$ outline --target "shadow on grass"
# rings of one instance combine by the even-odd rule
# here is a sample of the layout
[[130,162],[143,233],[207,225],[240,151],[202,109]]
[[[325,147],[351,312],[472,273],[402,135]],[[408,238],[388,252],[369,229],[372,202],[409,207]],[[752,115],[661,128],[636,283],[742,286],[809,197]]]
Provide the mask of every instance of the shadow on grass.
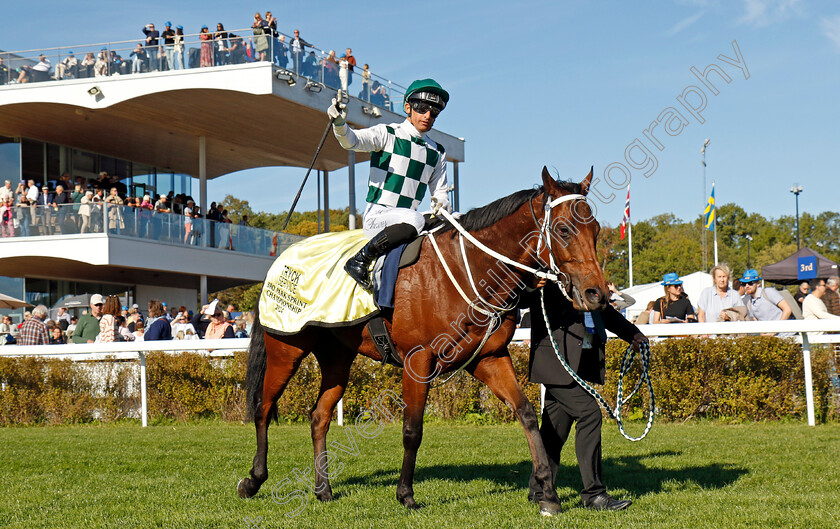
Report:
[[[637,456],[606,457],[602,463],[604,480],[608,487],[624,489],[636,496],[693,486],[705,489],[715,489],[729,486],[749,471],[745,468],[728,463],[710,462],[702,465],[686,466],[679,468],[658,467],[647,465],[644,461],[659,457],[678,457],[682,453],[675,451],[661,451]],[[462,482],[474,480],[490,480],[507,490],[527,489],[532,467],[531,460],[524,460],[520,463],[476,465],[477,464],[417,466],[415,477],[415,484],[434,479]],[[334,481],[339,496],[342,485],[396,486],[399,478],[399,469],[377,471]],[[579,470],[576,465],[561,465],[558,472],[557,487],[567,486],[577,490],[581,487]],[[679,460],[675,459],[674,466],[679,465]]]

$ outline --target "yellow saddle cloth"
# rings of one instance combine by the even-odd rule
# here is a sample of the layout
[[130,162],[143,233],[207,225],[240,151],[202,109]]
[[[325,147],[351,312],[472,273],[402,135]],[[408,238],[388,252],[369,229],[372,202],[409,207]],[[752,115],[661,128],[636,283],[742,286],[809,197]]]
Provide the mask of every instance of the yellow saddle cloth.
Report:
[[281,334],[293,334],[299,332],[308,324],[326,327],[352,325],[378,311],[372,293],[361,288],[343,269],[344,263],[368,242],[361,229],[316,235],[292,245],[278,257],[268,272],[259,303],[260,322],[266,328]]

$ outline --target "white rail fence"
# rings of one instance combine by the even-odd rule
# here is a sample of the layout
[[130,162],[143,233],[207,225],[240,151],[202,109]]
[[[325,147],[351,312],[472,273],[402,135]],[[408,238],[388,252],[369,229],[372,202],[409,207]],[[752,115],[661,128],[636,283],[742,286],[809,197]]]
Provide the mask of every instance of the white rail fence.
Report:
[[[204,352],[213,357],[230,357],[234,352],[247,350],[249,338],[236,339],[186,340],[55,345],[45,346],[0,346],[0,356],[41,356],[79,361],[139,360],[140,371],[141,408],[140,413],[142,426],[147,426],[147,400],[146,353],[153,351],[182,352]],[[790,333],[791,337],[802,345],[808,424],[814,427],[815,421],[811,359],[811,343],[840,343],[840,334],[821,334],[825,332],[840,332],[840,319],[832,320],[796,320],[765,322],[741,322],[678,324],[652,324],[640,326],[640,330],[654,341],[671,337],[696,336],[718,336],[738,334]],[[513,342],[520,342],[530,339],[530,329],[517,329]],[[343,402],[339,401],[338,411],[338,424],[343,426]]]

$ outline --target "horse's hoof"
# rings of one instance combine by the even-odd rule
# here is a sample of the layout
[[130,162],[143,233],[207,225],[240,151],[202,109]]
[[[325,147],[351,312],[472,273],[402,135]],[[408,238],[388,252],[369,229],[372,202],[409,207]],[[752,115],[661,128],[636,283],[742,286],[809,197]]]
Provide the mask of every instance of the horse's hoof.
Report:
[[334,497],[331,491],[327,491],[323,493],[316,493],[316,497],[319,501],[324,502],[329,502],[334,500]]
[[561,513],[561,505],[556,502],[541,500],[543,501],[539,501],[539,511],[541,515],[547,517],[551,517],[557,515]]
[[239,481],[237,487],[237,491],[240,497],[246,499],[250,498],[256,493],[248,491],[248,482],[249,482],[248,478],[244,478]]
[[421,507],[414,499],[413,497],[409,497],[400,500],[403,506],[411,510],[419,510]]

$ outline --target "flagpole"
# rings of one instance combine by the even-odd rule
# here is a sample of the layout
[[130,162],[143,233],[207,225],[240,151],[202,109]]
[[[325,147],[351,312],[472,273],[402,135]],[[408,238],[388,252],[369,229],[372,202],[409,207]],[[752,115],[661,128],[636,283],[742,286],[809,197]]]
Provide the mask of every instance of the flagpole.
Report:
[[[716,210],[716,198],[713,207],[714,214],[713,218],[713,222],[714,250],[714,258],[715,266],[719,265],[718,264],[718,251],[717,236],[716,221],[717,217]],[[712,188],[714,194],[715,182],[713,179],[713,184]]]
[[632,234],[632,222],[628,219],[628,232],[629,266],[629,286],[632,287],[634,286],[633,277],[633,271]]

